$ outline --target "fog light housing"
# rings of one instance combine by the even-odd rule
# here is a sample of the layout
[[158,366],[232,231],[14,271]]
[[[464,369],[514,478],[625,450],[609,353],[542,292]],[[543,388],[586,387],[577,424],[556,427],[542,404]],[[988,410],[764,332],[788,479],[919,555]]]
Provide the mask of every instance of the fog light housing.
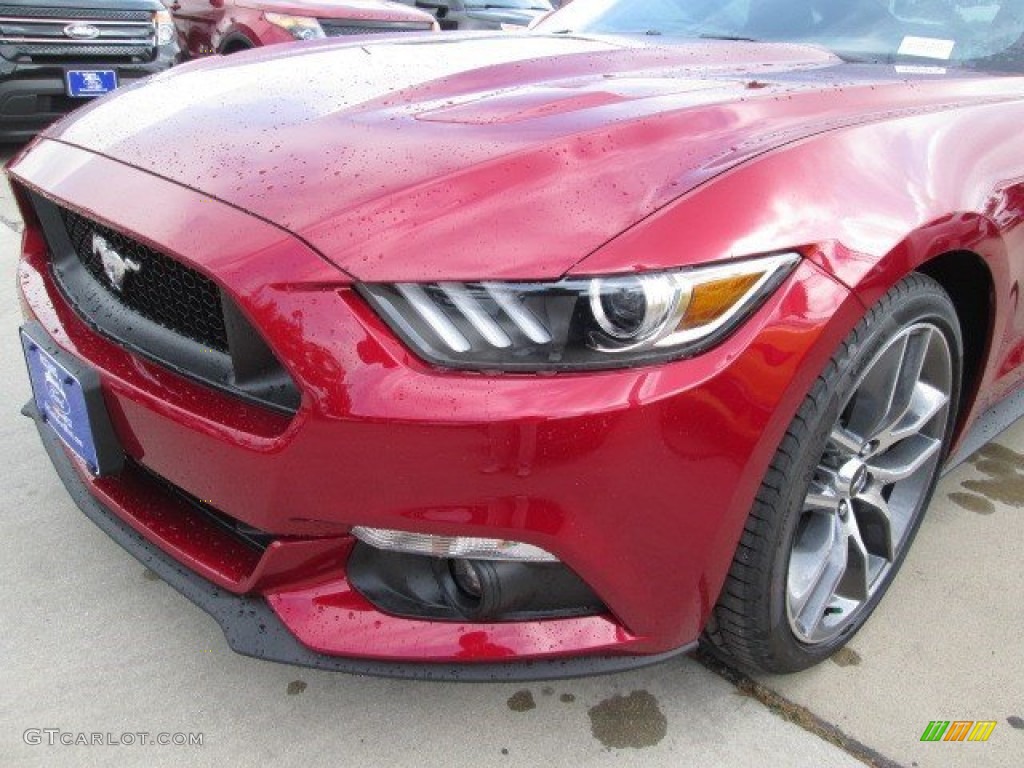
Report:
[[441,558],[463,560],[485,560],[527,562],[557,562],[557,557],[540,548],[526,543],[507,540],[469,537],[455,537],[413,533],[386,529],[354,527],[351,534],[364,543],[383,550]]
[[543,581],[537,579],[529,564],[505,561],[463,560],[434,561],[448,566],[437,568],[438,584],[448,603],[462,615],[472,620],[483,621],[496,619],[502,616],[514,615],[533,602],[539,590],[543,590]]
[[457,588],[471,598],[478,599],[482,596],[483,588],[481,576],[472,560],[449,560],[450,572],[453,580]]
[[353,588],[380,610],[394,616],[435,621],[526,621],[600,614],[606,610],[599,598],[573,571],[561,562],[518,562],[435,557],[380,549],[361,541],[354,546],[346,566],[348,579]]

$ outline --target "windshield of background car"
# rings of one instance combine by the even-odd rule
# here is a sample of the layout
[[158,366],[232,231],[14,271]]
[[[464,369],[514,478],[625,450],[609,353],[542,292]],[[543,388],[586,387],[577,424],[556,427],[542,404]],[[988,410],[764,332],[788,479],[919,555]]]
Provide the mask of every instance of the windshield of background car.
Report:
[[1024,73],[1024,0],[642,0],[575,0],[539,24],[537,32],[657,36],[667,38],[730,39],[822,45],[847,60],[966,67],[985,70]]
[[465,3],[467,8],[476,10],[483,9],[516,9],[546,11],[552,10],[552,5],[548,0],[469,0]]

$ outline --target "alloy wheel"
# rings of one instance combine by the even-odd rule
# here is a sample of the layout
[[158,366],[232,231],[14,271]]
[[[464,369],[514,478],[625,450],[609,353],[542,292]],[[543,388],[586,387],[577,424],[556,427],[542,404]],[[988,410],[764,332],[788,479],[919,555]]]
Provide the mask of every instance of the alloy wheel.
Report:
[[807,492],[790,550],[787,579],[786,606],[790,628],[801,643],[816,645],[829,642],[850,626],[882,585],[900,555],[922,510],[940,465],[953,388],[953,362],[949,344],[941,329],[930,323],[918,323],[902,329],[874,357],[859,378],[830,433]]

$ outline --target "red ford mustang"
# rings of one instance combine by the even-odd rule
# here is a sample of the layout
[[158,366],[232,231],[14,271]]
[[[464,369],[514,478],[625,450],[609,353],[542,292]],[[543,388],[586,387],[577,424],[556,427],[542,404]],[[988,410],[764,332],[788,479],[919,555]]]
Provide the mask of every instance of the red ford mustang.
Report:
[[576,0],[528,34],[420,35],[314,43],[187,65],[98,101],[58,125],[14,162],[9,172],[27,225],[19,276],[26,320],[22,335],[35,397],[28,407],[59,474],[83,511],[133,554],[220,622],[235,650],[264,658],[359,672],[425,677],[546,677],[623,669],[689,649],[703,636],[741,665],[773,671],[800,670],[836,652],[872,613],[905,557],[943,467],[978,444],[973,437],[1010,415],[1024,355],[1024,310],[1017,298],[1024,257],[1024,17],[1020,0],[932,3],[813,0]]

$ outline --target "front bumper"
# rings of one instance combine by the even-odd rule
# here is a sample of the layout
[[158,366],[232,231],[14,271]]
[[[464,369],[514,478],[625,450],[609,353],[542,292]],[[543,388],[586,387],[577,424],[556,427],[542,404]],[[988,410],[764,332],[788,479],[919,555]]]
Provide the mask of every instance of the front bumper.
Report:
[[175,62],[176,50],[169,46],[161,49],[152,62],[126,64],[122,63],[111,64],[99,59],[78,61],[70,60],[58,64],[14,63],[0,58],[0,142],[18,142],[30,139],[49,125],[75,109],[89,103],[90,99],[69,97],[66,92],[65,75],[66,70],[112,69],[117,72],[120,86],[126,86],[138,80],[166,70]]
[[94,497],[54,432],[41,420],[34,404],[28,403],[22,412],[35,421],[42,443],[68,493],[86,516],[125,550],[169,585],[216,620],[232,650],[240,654],[270,661],[355,674],[408,679],[460,681],[464,682],[545,680],[608,674],[658,663],[693,649],[685,646],[670,653],[639,656],[606,656],[499,663],[458,664],[430,664],[391,662],[339,657],[315,652],[300,644],[262,597],[235,594],[220,588],[185,567],[149,541]]
[[[653,368],[582,375],[491,376],[433,371],[411,356],[351,289],[349,278],[278,228],[197,193],[86,152],[45,141],[12,167],[18,181],[146,241],[217,280],[263,333],[302,390],[302,404],[293,418],[248,405],[133,356],[87,327],[62,298],[48,272],[46,250],[28,225],[19,281],[27,314],[45,326],[60,347],[98,369],[115,432],[137,470],[97,481],[78,469],[78,483],[121,522],[169,555],[222,599],[271,611],[290,639],[288,653],[257,647],[253,654],[288,660],[345,657],[335,666],[402,675],[392,665],[426,661],[432,677],[446,663],[473,666],[464,676],[496,676],[485,665],[574,658],[616,659],[584,668],[587,675],[610,663],[616,669],[692,647],[717,599],[754,495],[782,434],[813,380],[862,310],[845,289],[807,260],[743,328],[711,354]],[[523,541],[550,551],[579,575],[610,610],[599,616],[493,623],[427,621],[387,615],[353,589],[344,575],[352,525]],[[152,472],[203,503],[276,539],[263,551],[253,552],[146,485]],[[523,675],[556,675],[556,665]],[[153,199],[167,215],[153,217]]]

